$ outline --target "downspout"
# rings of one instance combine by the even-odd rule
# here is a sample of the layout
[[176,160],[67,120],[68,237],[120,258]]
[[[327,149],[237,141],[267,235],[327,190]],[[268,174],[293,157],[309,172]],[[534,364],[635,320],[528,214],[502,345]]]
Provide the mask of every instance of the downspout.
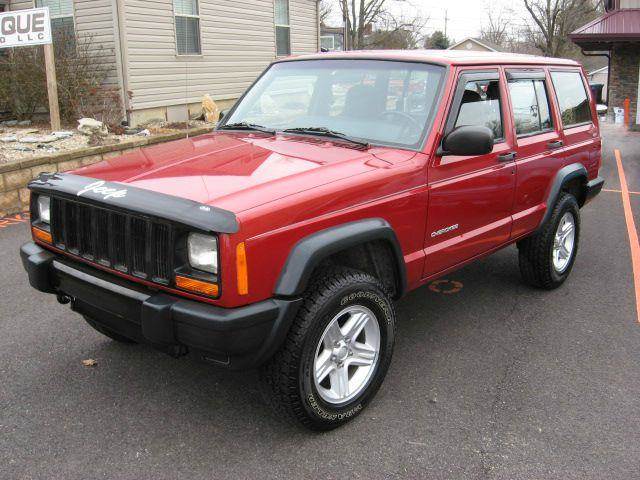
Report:
[[125,29],[124,8],[123,0],[112,0],[114,12],[114,26],[116,33],[116,42],[119,70],[119,74],[122,84],[121,96],[125,112],[127,124],[130,124],[131,103],[129,98],[128,63],[126,37]]

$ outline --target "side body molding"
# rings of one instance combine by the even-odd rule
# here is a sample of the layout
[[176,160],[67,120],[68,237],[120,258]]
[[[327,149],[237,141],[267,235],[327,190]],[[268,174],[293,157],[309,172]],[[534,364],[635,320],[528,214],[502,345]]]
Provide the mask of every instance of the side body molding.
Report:
[[574,163],[565,166],[558,171],[554,179],[550,189],[546,204],[547,206],[544,216],[540,223],[539,227],[545,224],[552,214],[553,205],[554,205],[564,184],[577,178],[583,180],[586,188],[588,176],[585,167],[579,163]]
[[378,240],[387,241],[392,250],[396,266],[396,277],[398,281],[398,297],[404,294],[407,288],[406,268],[403,255],[396,235],[389,223],[380,218],[373,218],[346,223],[320,231],[302,239],[293,248],[289,255],[278,280],[274,293],[279,296],[295,296],[304,293],[312,273],[322,260],[333,254],[348,248],[371,241]]

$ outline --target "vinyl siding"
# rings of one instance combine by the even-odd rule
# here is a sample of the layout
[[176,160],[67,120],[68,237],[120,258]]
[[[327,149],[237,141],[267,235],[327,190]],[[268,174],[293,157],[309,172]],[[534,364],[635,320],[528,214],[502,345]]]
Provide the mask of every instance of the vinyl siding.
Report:
[[620,8],[623,9],[635,9],[640,8],[640,0],[620,0]]
[[[92,39],[92,49],[99,61],[107,70],[107,77],[104,84],[111,85],[118,85],[118,79],[116,67],[115,38],[112,4],[112,0],[74,0],[74,18],[76,33],[80,35],[90,35]],[[32,0],[12,0],[10,4],[10,10],[17,10],[33,8],[36,2]]]
[[107,76],[104,83],[107,85],[118,86],[119,82],[117,73],[116,60],[116,33],[114,27],[114,20],[113,9],[111,0],[74,0],[76,33],[80,36],[90,36],[91,38],[93,52],[100,63],[107,71]]
[[318,51],[318,23],[316,2],[311,0],[290,0],[291,41],[293,54],[314,53]]
[[[126,43],[128,63],[128,86],[132,95],[132,110],[199,102],[207,92],[216,100],[238,98],[275,57],[274,0],[200,0],[200,23],[202,54],[197,56],[177,56],[176,51],[172,0],[125,0]],[[317,51],[317,21],[315,0],[290,0],[291,41],[293,54]]]
[[10,0],[9,5],[9,10],[19,10],[33,8],[34,6],[34,1],[32,0]]

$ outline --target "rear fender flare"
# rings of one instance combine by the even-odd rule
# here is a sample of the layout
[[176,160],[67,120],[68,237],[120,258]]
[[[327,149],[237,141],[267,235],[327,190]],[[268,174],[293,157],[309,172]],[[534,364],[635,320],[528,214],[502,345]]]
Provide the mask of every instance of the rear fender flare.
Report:
[[538,227],[539,228],[547,222],[551,216],[555,204],[564,185],[568,182],[577,178],[582,180],[586,188],[586,183],[588,179],[587,170],[581,163],[574,163],[565,166],[558,171],[551,185],[546,203],[546,210],[543,218]]

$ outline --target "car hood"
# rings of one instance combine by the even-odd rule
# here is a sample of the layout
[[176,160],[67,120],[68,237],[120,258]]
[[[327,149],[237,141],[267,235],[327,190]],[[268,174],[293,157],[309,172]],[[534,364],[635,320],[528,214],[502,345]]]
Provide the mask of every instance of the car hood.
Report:
[[190,199],[198,202],[217,206],[237,213],[280,198],[377,168],[384,168],[413,158],[415,152],[377,147],[367,149],[355,148],[350,144],[303,136],[267,136],[255,133],[214,132],[206,135],[150,146],[79,169],[74,172],[79,175],[128,184],[144,189]]

